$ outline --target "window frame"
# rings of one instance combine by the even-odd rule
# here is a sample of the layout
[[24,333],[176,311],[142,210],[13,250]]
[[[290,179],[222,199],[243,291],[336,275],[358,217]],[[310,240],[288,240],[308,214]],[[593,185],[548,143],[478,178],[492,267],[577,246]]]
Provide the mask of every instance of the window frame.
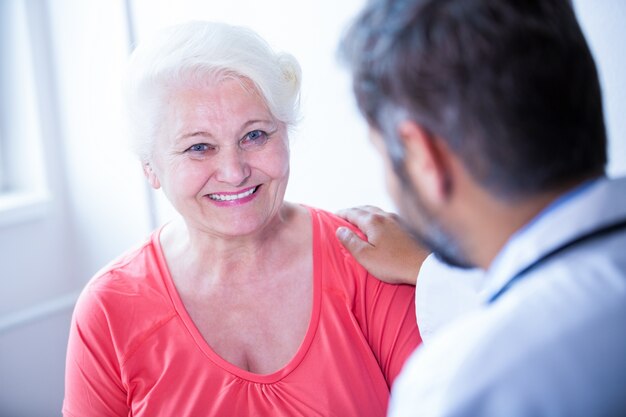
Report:
[[34,31],[38,30],[32,18],[30,7],[37,7],[24,0],[4,0],[0,2],[1,35],[4,40],[0,40],[0,228],[31,220],[41,218],[48,210],[50,195],[45,179],[45,167],[42,148],[40,101],[36,65]]

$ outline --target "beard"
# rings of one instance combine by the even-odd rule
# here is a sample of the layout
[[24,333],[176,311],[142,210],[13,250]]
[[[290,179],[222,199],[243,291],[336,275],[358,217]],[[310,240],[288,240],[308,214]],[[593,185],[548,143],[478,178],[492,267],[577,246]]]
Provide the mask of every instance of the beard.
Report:
[[469,260],[461,250],[456,242],[441,226],[438,222],[431,218],[427,225],[422,232],[413,226],[405,223],[405,229],[413,239],[420,245],[427,248],[440,261],[450,266],[465,269],[473,269],[477,266]]
[[403,226],[407,232],[417,243],[431,251],[435,257],[445,264],[462,269],[472,269],[477,267],[464,253],[458,240],[446,228],[436,216],[428,210],[412,184],[404,173],[403,165],[400,173],[395,166],[396,177],[402,185],[402,191],[396,202]]

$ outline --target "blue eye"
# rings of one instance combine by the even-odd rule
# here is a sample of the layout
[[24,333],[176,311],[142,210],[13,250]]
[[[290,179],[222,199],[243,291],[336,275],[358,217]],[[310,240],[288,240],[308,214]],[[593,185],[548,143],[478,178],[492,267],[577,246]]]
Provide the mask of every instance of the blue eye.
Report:
[[261,147],[266,144],[269,139],[269,137],[267,133],[261,130],[253,130],[245,135],[240,141],[240,147],[243,149],[250,150]]
[[186,152],[199,153],[203,153],[215,149],[215,147],[211,145],[204,143],[198,143],[200,144],[195,144],[188,148]]

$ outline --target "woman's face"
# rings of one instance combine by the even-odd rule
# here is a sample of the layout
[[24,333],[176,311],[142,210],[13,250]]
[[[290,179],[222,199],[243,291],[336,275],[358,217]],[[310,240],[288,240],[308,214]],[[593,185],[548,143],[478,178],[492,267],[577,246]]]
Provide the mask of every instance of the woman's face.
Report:
[[227,78],[198,83],[175,89],[168,98],[161,129],[155,141],[151,162],[145,166],[147,177],[154,188],[161,188],[175,208],[183,217],[190,228],[222,236],[244,236],[261,230],[275,218],[281,208],[289,175],[289,146],[285,125],[274,118],[250,80]]

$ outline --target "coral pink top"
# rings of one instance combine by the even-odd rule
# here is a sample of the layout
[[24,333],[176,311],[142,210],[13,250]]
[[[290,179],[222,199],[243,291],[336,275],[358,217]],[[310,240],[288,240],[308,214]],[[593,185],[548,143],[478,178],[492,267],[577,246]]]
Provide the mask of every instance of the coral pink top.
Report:
[[386,284],[369,275],[336,240],[335,231],[344,221],[327,212],[310,208],[313,228],[314,281],[312,314],[307,332],[297,352],[284,368],[267,375],[254,374],[230,364],[215,353],[203,338],[186,311],[167,269],[157,232],[140,248],[123,256],[95,276],[85,288],[75,308],[69,339],[66,369],[66,389],[63,410],[64,416],[203,416],[385,416],[390,386],[408,356],[420,342],[414,310],[414,287]]

